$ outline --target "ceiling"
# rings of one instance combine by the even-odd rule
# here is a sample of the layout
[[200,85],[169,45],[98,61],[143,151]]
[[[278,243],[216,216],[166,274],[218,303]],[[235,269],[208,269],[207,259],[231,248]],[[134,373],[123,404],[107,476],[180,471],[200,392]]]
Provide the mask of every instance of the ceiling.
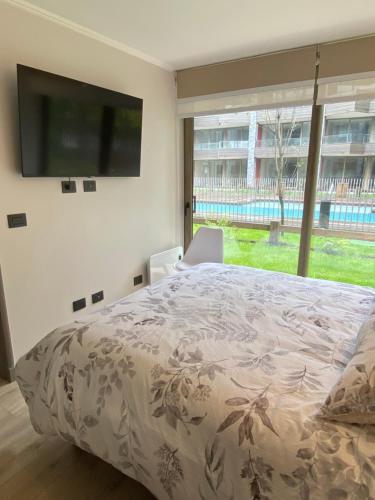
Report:
[[116,43],[120,47],[168,69],[180,69],[316,43],[372,33],[375,29],[375,11],[374,0],[62,0],[11,0],[16,3],[31,4],[97,33]]

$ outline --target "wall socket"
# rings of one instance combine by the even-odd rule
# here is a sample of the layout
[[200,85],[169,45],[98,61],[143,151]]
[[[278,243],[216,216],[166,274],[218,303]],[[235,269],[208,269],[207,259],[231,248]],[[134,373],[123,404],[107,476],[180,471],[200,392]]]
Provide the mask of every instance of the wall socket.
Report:
[[91,299],[92,297],[92,303],[94,304],[103,300],[104,298],[104,294],[103,290],[101,291],[99,291],[93,294],[92,293]]
[[27,220],[26,215],[25,213],[22,213],[18,214],[11,214],[7,215],[8,223],[8,227],[11,228],[16,228],[20,227],[27,226]]
[[73,302],[73,311],[75,312],[82,309],[86,307],[86,300],[84,297]]
[[142,274],[135,277],[134,278],[134,286],[136,286],[140,284],[142,284],[143,280],[143,275]]
[[84,180],[83,183],[83,188],[84,192],[95,192],[96,190],[96,181],[94,180]]
[[76,193],[76,181],[69,180],[67,181],[61,181],[62,193]]

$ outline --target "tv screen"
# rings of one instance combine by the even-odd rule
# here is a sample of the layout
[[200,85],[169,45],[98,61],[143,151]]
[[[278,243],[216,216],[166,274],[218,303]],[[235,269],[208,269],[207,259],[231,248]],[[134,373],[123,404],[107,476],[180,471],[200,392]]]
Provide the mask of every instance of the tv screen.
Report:
[[21,140],[22,174],[26,177],[92,177],[140,176],[142,115],[142,99],[123,94],[21,65],[17,65],[20,132]]

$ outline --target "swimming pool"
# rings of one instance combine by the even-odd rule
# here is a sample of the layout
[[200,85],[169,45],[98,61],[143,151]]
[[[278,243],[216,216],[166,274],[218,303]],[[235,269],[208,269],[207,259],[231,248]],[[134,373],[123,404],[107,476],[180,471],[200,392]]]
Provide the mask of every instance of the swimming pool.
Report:
[[[268,200],[242,204],[237,204],[214,202],[197,202],[196,207],[196,216],[218,215],[224,218],[228,217],[234,219],[236,216],[250,220],[253,218],[260,219],[271,220],[280,218],[280,204],[276,201],[269,201]],[[372,212],[371,206],[365,206],[341,204],[332,204],[331,207],[329,220],[332,222],[342,222],[366,224],[375,224],[375,213]],[[303,203],[285,201],[285,219],[302,219],[303,207]],[[316,203],[314,213],[314,219],[319,221],[320,207],[320,203]]]

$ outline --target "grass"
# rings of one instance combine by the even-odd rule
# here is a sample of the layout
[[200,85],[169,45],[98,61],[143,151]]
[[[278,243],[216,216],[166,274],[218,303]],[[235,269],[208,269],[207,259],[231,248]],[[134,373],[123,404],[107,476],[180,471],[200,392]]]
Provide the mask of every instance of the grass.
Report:
[[[375,242],[313,236],[310,258],[309,273],[310,277],[375,287]],[[297,269],[300,235],[293,233],[284,233],[280,240],[280,245],[275,246],[268,243],[269,235],[268,231],[252,229],[242,229],[220,223],[218,224],[224,229],[225,244],[224,253],[225,263],[255,267],[264,269],[296,274]],[[194,224],[194,233],[200,225]]]

